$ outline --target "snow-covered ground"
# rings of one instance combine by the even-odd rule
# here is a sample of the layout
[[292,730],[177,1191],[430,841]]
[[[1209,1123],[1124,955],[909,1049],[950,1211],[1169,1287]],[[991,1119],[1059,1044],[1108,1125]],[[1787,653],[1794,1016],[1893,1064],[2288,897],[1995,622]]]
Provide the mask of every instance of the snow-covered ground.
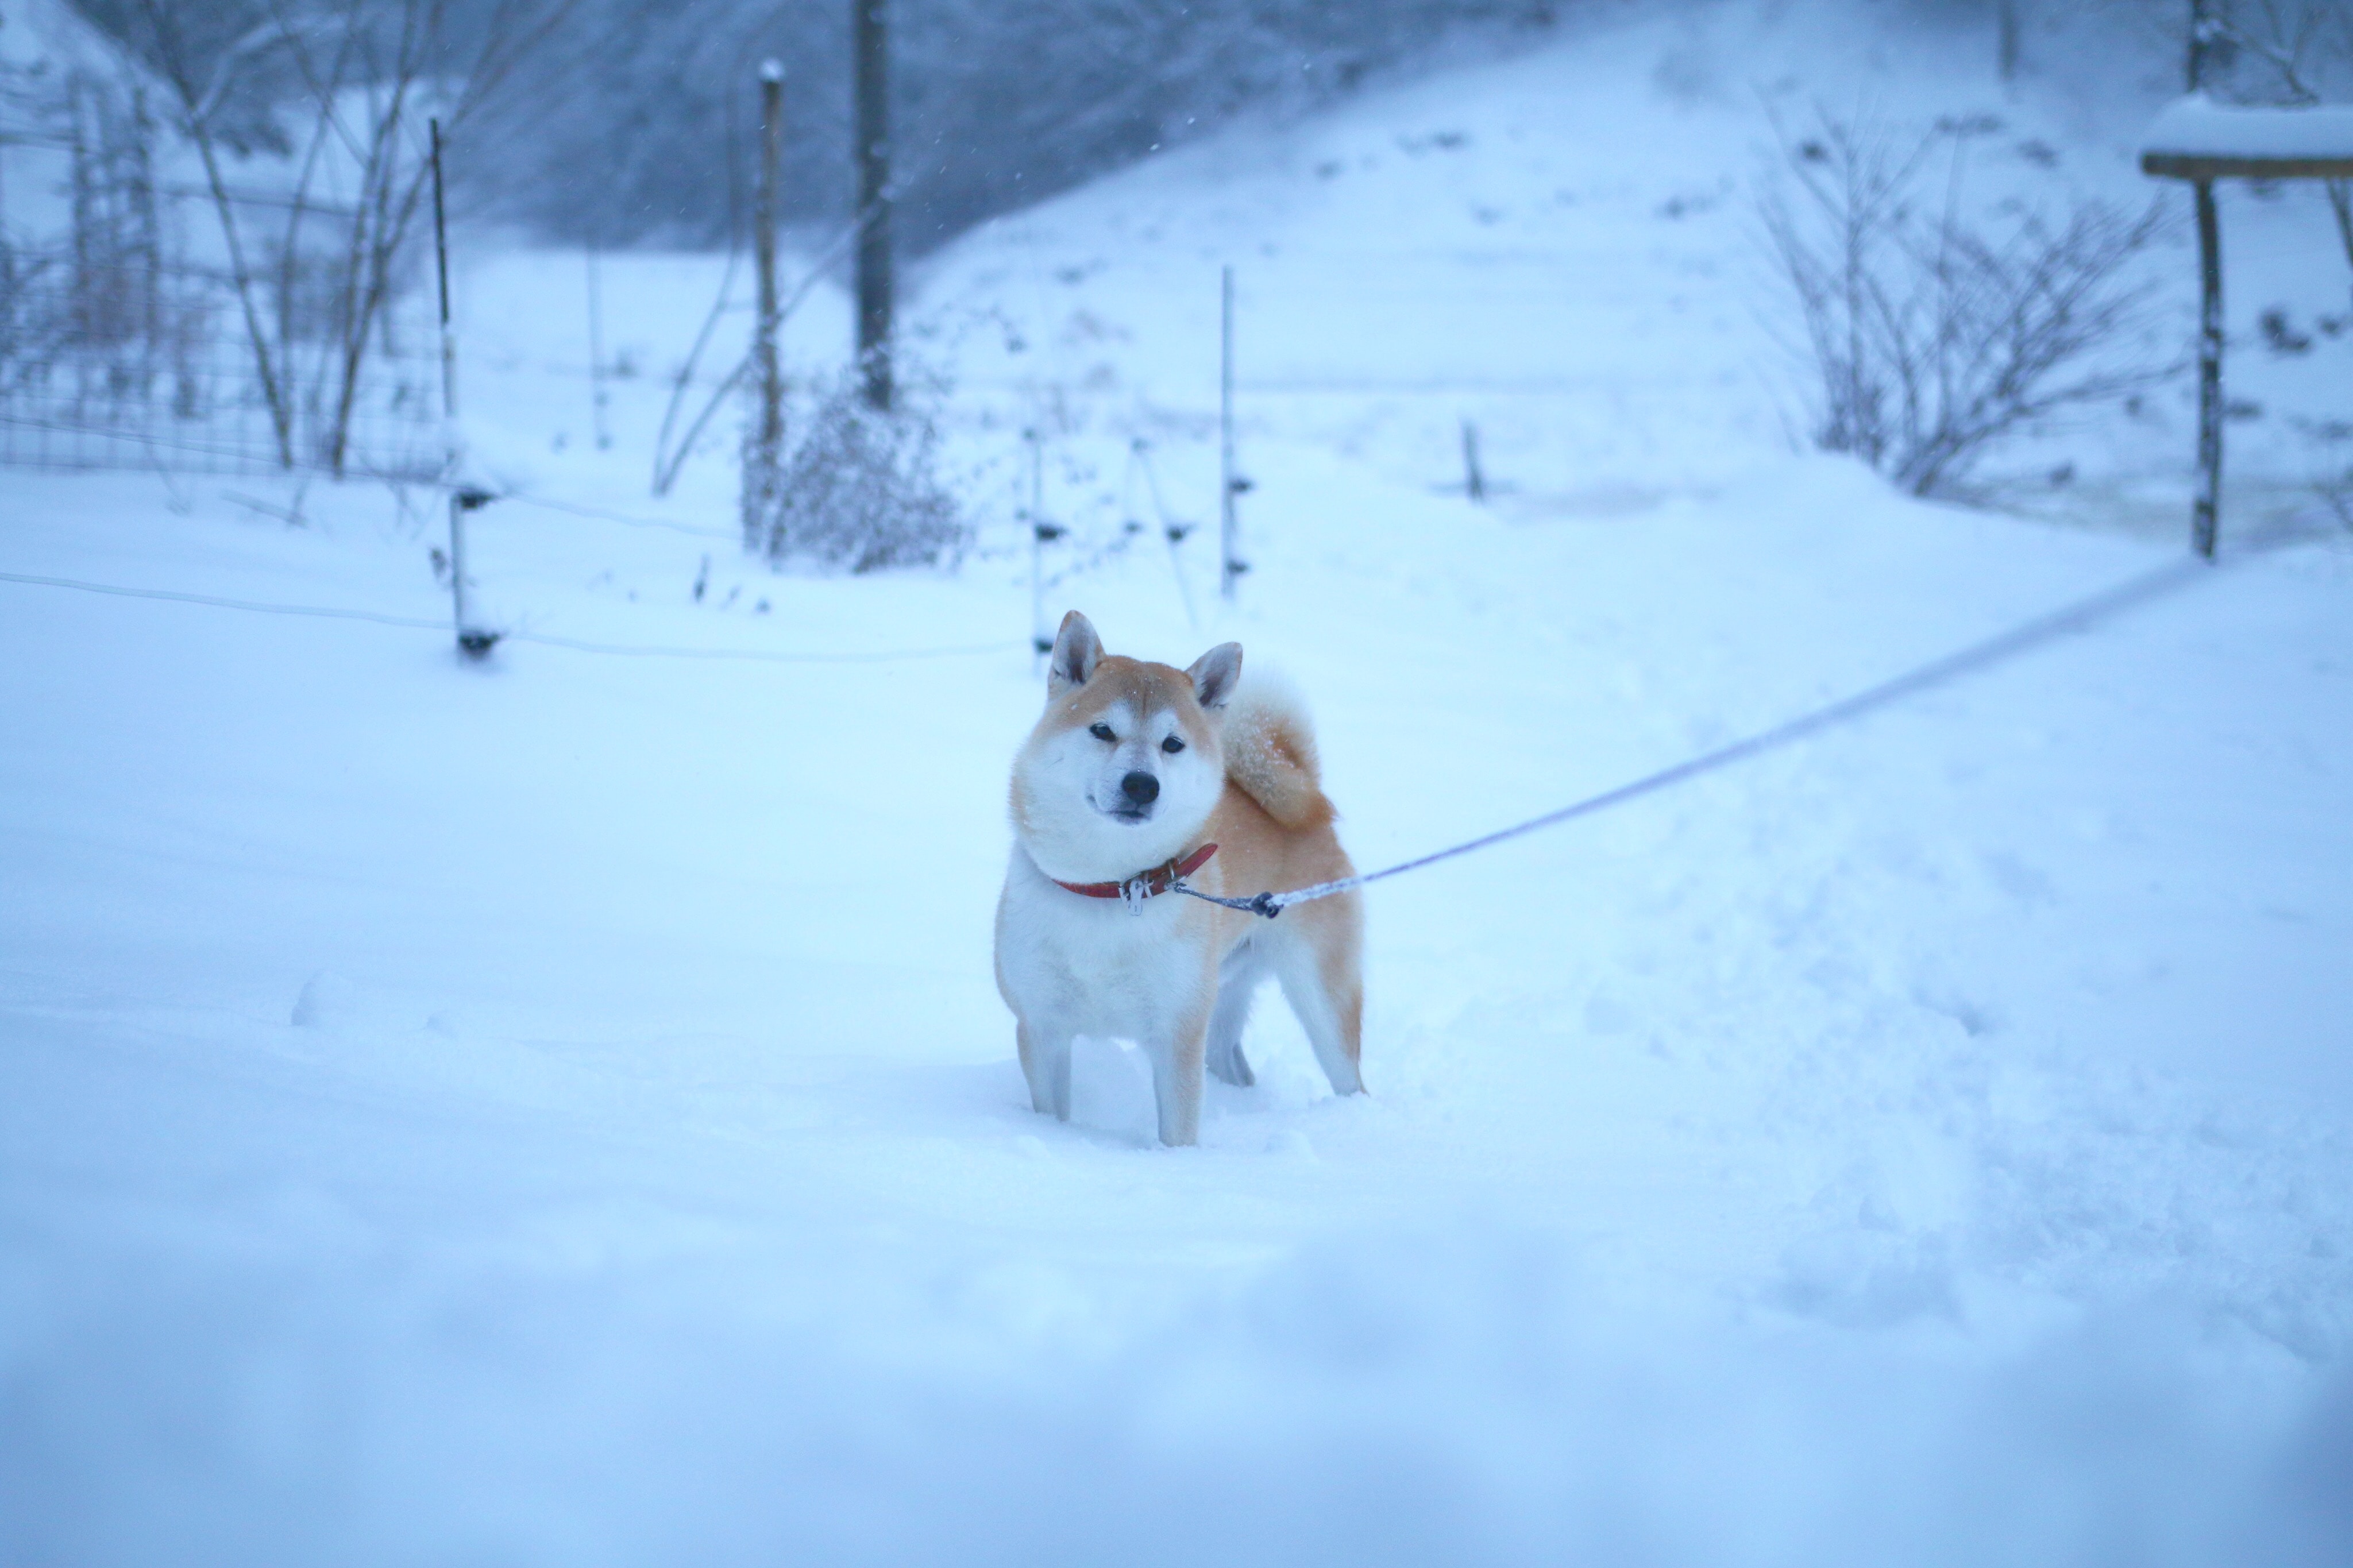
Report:
[[[1741,177],[1763,132],[1735,68],[1753,42],[1732,23],[1596,31],[1535,58],[1442,77],[1300,127],[1235,133],[996,226],[926,265],[917,300],[960,390],[951,448],[990,525],[960,574],[841,581],[766,574],[734,555],[725,430],[666,500],[644,494],[663,388],[718,279],[707,258],[607,258],[608,336],[643,372],[616,384],[610,451],[590,439],[579,256],[502,254],[468,271],[468,405],[479,460],[533,495],[477,513],[476,574],[502,625],[603,644],[797,655],[993,646],[999,651],[833,664],[617,655],[517,642],[465,668],[441,632],[0,584],[0,1563],[2327,1563],[2353,1552],[2353,552],[2320,529],[2003,668],[1755,764],[1371,893],[1366,1100],[1334,1101],[1278,1005],[1252,1023],[1256,1089],[1213,1088],[1199,1151],[1153,1146],[1148,1074],[1117,1042],[1082,1044],[1071,1126],[1030,1114],[988,965],[1007,762],[1037,710],[1025,559],[1009,531],[1025,426],[1046,432],[1049,506],[1078,525],[1048,607],[1084,606],[1115,648],[1181,661],[1231,636],[1310,694],[1351,849],[1377,866],[1574,799],[1794,713],[2171,559],[2182,542],[2094,500],[2074,529],[1905,501],[1853,466],[1789,450],[1743,262]],[[9,474],[5,573],[430,620],[438,508],[375,489]],[[1218,607],[1207,534],[1165,549],[1122,459],[1145,437],[1175,511],[1208,510],[1218,262],[1240,268],[1249,558],[1240,605]],[[2249,200],[2247,293],[2342,290],[2318,217]],[[2167,509],[2183,495],[2177,453],[2107,431],[2084,442]],[[1468,417],[1509,492],[1483,510],[1443,491]],[[793,340],[805,365],[845,330],[839,296],[819,292]]]

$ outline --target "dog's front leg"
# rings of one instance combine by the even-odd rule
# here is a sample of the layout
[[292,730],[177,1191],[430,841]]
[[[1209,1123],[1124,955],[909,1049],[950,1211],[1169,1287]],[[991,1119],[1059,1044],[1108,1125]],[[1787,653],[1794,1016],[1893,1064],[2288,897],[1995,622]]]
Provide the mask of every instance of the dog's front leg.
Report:
[[1067,1030],[1044,1027],[1024,1017],[1017,1022],[1017,1038],[1019,1058],[1032,1093],[1033,1108],[1039,1114],[1050,1114],[1067,1123],[1071,1114],[1071,1054],[1074,1037]]
[[1188,1008],[1169,1038],[1154,1043],[1148,1054],[1153,1067],[1160,1142],[1165,1145],[1174,1147],[1197,1145],[1204,1086],[1204,1068],[1208,1007],[1206,1004]]

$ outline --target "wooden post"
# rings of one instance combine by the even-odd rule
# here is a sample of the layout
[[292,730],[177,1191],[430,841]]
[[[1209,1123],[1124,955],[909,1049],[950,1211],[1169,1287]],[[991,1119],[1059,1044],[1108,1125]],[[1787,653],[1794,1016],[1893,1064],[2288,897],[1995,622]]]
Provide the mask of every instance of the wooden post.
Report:
[[[2198,488],[2193,503],[2193,547],[2211,560],[2217,546],[2221,482],[2227,407],[2222,389],[2222,361],[2226,343],[2220,233],[2214,183],[2221,179],[2332,181],[2353,179],[2353,149],[2335,153],[2308,149],[2283,153],[2161,148],[2144,150],[2139,162],[2144,174],[2183,181],[2192,186],[2200,254],[2200,279]],[[2210,0],[2193,0],[2189,78],[2193,91],[2202,81],[2209,50],[2223,34],[2209,16]],[[2248,109],[2234,111],[2256,121],[2293,119],[2304,110]]]
[[[2192,510],[2192,549],[2211,560],[2217,533],[2222,437],[2221,374],[2221,335],[2219,224],[2211,179],[2199,179],[2192,184],[2200,262],[2200,322],[2199,339],[2199,392],[2198,473]],[[2216,35],[2209,0],[2191,0],[2185,71],[2187,91],[2195,95],[2203,89],[2210,47]]]
[[1468,499],[1474,503],[1483,503],[1487,493],[1479,454],[1477,431],[1473,424],[1466,419],[1461,422],[1461,441],[1465,472],[1464,487]]
[[[447,245],[441,135],[438,117],[429,121],[440,352],[448,468],[453,482],[462,452],[458,423],[455,340],[451,315]],[[456,640],[462,655],[480,659],[494,646],[498,637],[475,626],[468,595],[465,514],[488,499],[470,488],[453,485],[448,500],[449,558]]]
[[2224,421],[2221,377],[2224,335],[2218,215],[2211,179],[2193,183],[2200,268],[2200,321],[2199,339],[2199,384],[2198,489],[2193,507],[2193,544],[2200,553],[2211,559],[2216,548]]
[[756,551],[763,546],[762,534],[775,517],[781,479],[783,428],[783,384],[779,355],[780,307],[776,274],[781,168],[783,148],[782,103],[784,67],[772,58],[761,65],[762,163],[755,202],[754,245],[757,279],[757,313],[754,351],[759,402],[758,421],[742,479],[741,509],[745,549]]
[[[2193,500],[2193,549],[2211,560],[2217,542],[2224,414],[2221,385],[2223,334],[2219,225],[2211,176],[2194,179],[2193,189],[2200,268],[2200,316],[2199,340],[2199,416],[2197,490]],[[2188,90],[2194,95],[2204,89],[2211,48],[2218,37],[2218,26],[2211,15],[2212,0],[2191,0],[2185,75]]]
[[1247,484],[1236,474],[1232,402],[1233,384],[1233,268],[1228,264],[1221,268],[1220,379],[1220,501],[1221,596],[1229,602],[1235,600],[1239,577],[1245,568],[1238,558],[1237,496]]
[[894,398],[891,355],[894,283],[890,217],[886,0],[852,0],[855,16],[856,161],[859,177],[859,238],[857,265],[858,351],[867,404],[877,410],[889,410]]

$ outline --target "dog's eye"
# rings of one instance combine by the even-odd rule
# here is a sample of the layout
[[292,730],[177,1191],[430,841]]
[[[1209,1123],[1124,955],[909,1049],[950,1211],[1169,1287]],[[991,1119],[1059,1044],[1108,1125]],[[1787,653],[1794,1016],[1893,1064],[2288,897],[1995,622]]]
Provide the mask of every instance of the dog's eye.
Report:
[[1162,742],[1162,750],[1166,752],[1173,754],[1186,750],[1186,742],[1175,735],[1171,735]]
[[1090,733],[1098,740],[1107,742],[1116,742],[1116,735],[1107,724],[1101,722],[1096,722],[1090,727]]

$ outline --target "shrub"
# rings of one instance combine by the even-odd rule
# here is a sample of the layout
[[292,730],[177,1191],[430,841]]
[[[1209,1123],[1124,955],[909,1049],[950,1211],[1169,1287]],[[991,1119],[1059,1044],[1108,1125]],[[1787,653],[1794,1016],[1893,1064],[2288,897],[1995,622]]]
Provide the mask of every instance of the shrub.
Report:
[[[2130,263],[2167,232],[2160,205],[2135,216],[2091,198],[2071,198],[2062,222],[2014,204],[1998,229],[1964,216],[1957,200],[1968,141],[1999,127],[1989,120],[1949,121],[1917,138],[1819,114],[1811,135],[1781,138],[1784,173],[1767,184],[1760,203],[1767,249],[1799,309],[1815,442],[1827,450],[1852,452],[1915,494],[1951,493],[1998,441],[2062,413],[2124,396],[2176,373],[2179,363],[2152,363],[2133,343],[2148,318],[2153,283],[2132,279]],[[1942,210],[1919,199],[1931,164],[1949,146]]]
[[773,560],[804,562],[856,574],[895,567],[955,564],[972,543],[972,529],[938,474],[937,383],[905,374],[903,365],[897,398],[888,412],[868,405],[857,374],[845,374],[824,386],[784,465],[769,515],[754,522],[754,543]]

